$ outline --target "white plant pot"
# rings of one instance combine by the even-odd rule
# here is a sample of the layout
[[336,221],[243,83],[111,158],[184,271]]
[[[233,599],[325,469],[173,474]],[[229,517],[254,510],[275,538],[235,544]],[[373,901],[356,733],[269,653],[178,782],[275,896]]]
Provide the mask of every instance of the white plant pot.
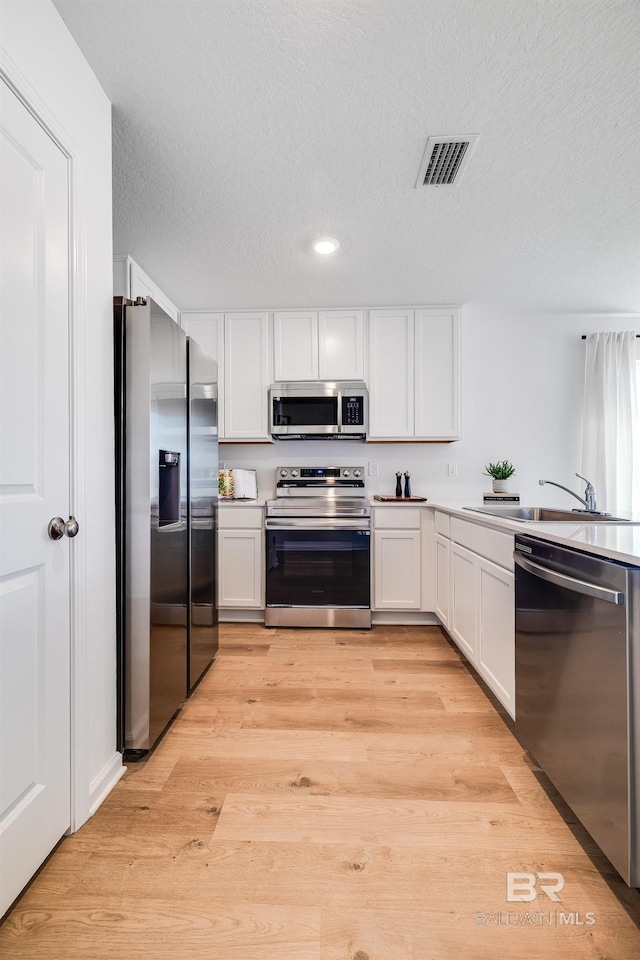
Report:
[[508,479],[492,479],[492,488],[494,493],[504,493],[508,492],[509,483]]

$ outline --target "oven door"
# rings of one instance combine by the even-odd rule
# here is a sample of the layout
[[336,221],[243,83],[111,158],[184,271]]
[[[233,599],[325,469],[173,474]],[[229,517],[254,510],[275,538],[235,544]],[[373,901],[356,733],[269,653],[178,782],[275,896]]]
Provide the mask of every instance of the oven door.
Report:
[[[370,525],[368,520],[323,520],[319,518],[267,519],[266,538],[266,589],[267,625],[345,625],[370,626]],[[350,617],[299,615],[283,614],[275,620],[268,615],[278,609],[331,611],[364,611],[364,616],[356,617],[356,622],[346,622]]]

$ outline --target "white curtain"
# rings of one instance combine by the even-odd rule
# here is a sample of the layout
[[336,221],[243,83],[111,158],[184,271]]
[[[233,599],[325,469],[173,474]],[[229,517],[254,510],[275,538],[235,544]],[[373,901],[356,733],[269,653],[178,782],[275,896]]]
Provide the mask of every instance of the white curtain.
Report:
[[591,334],[587,336],[585,372],[582,472],[596,487],[598,509],[614,512],[631,512],[640,510],[638,434],[638,406],[636,376],[636,331]]

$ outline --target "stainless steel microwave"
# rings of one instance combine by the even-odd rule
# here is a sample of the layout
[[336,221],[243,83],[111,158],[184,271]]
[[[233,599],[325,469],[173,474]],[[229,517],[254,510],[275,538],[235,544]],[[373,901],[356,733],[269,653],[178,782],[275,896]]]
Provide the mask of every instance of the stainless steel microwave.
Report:
[[338,382],[311,382],[281,383],[272,385],[269,392],[270,432],[274,439],[341,439],[366,440],[368,420],[368,394],[363,382]]

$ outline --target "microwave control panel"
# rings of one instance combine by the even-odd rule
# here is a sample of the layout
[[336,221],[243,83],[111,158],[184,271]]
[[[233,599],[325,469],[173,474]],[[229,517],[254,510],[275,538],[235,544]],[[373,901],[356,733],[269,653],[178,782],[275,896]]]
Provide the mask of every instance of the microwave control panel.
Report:
[[364,415],[364,401],[362,396],[352,396],[342,395],[342,424],[348,426],[364,426],[365,422]]

